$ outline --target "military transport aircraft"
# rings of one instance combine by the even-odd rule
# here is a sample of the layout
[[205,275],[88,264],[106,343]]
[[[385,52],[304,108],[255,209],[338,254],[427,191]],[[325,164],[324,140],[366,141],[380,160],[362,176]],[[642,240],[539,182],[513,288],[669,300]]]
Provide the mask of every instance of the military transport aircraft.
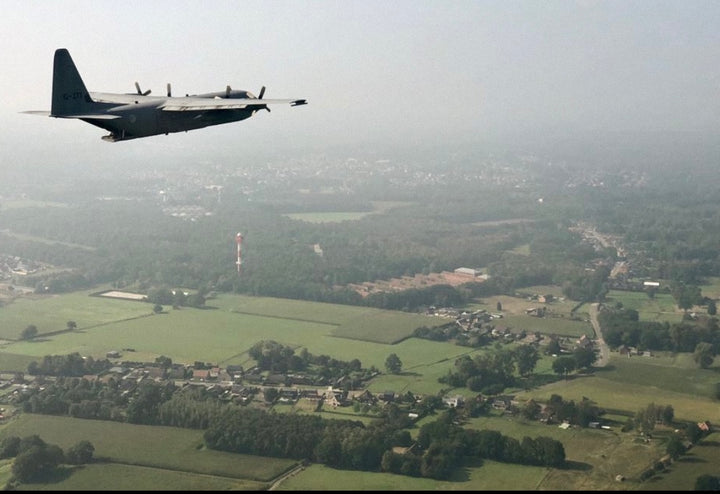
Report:
[[167,85],[167,96],[148,96],[151,91],[141,91],[139,84],[135,83],[137,92],[121,94],[88,92],[67,49],[57,49],[54,56],[54,64],[51,111],[28,111],[23,113],[37,114],[60,118],[70,118],[79,119],[111,132],[101,139],[113,142],[190,130],[248,119],[261,109],[269,110],[268,104],[288,104],[295,106],[307,104],[306,99],[263,99],[266,87],[262,87],[258,97],[246,90],[233,90],[228,85],[225,91],[180,97],[172,97],[170,84]]

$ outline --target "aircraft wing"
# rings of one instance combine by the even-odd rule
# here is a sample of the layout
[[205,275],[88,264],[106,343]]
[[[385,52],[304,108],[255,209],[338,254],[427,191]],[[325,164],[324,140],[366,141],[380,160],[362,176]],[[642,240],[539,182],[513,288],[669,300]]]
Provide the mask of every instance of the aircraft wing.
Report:
[[186,97],[184,98],[174,98],[165,102],[159,108],[164,111],[202,111],[225,110],[252,109],[253,107],[262,108],[269,104],[289,104],[292,106],[307,104],[307,101],[303,99],[269,99],[247,98],[202,98]]

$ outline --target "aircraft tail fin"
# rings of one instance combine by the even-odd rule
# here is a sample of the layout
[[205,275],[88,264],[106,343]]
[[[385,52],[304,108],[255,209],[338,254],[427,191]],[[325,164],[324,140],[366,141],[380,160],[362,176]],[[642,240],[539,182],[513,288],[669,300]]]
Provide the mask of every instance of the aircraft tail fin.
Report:
[[93,102],[77,69],[67,49],[57,49],[54,56],[53,82],[52,97],[51,116],[58,117],[78,115],[89,113],[93,106]]

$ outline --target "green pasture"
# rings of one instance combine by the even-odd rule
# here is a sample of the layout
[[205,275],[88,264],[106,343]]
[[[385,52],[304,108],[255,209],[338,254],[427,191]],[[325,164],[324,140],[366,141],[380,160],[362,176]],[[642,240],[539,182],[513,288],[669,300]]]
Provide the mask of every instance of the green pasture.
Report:
[[271,480],[293,467],[297,463],[292,460],[260,457],[209,450],[203,447],[203,431],[170,427],[138,425],[114,422],[24,413],[0,429],[0,437],[38,435],[48,443],[56,444],[65,449],[82,440],[89,440],[95,448],[94,457],[113,462],[187,472],[263,482]]
[[514,333],[518,333],[524,330],[530,333],[538,332],[545,335],[552,335],[565,336],[573,338],[578,338],[585,334],[592,338],[595,335],[591,324],[585,320],[572,320],[568,318],[560,317],[537,317],[525,315],[506,315],[503,320],[497,321],[497,324],[506,325]]
[[610,290],[606,298],[606,304],[612,306],[617,302],[621,302],[624,308],[638,310],[640,320],[647,321],[656,321],[663,322],[667,321],[671,323],[680,322],[682,318],[682,312],[678,309],[676,301],[670,294],[660,293],[656,294],[652,299],[644,292],[634,292],[615,290]]
[[695,371],[699,376],[693,384],[693,370],[650,364],[652,358],[636,357],[629,359],[613,354],[608,368],[600,369],[589,375],[578,375],[551,383],[539,388],[517,392],[517,398],[522,401],[532,398],[546,402],[552,394],[558,394],[564,398],[579,401],[585,396],[597,403],[601,408],[626,411],[633,414],[650,403],[661,405],[672,405],[676,419],[692,421],[709,420],[713,423],[720,421],[720,406],[709,394],[702,391],[710,388],[717,379],[717,374],[710,369],[701,374],[699,369]]
[[720,277],[709,277],[706,284],[700,285],[702,295],[714,300],[720,299]]
[[[496,430],[507,436],[521,440],[525,436],[533,438],[544,436],[562,441],[570,468],[565,469],[552,469],[537,488],[541,490],[610,490],[617,489],[615,477],[619,473],[629,479],[638,478],[640,474],[654,458],[659,458],[664,455],[664,442],[637,443],[633,433],[621,433],[615,430],[572,428],[562,429],[556,424],[544,424],[537,421],[528,421],[517,416],[509,416],[493,411],[490,415],[471,419],[463,426],[467,428]],[[631,488],[633,484],[625,483],[622,488]]]
[[[35,357],[27,355],[19,355],[10,353],[0,350],[0,372],[25,372],[27,369],[30,363],[37,360]],[[0,348],[2,348],[1,344]]]
[[433,326],[439,324],[438,319],[424,315],[362,307],[265,297],[255,297],[231,295],[221,295],[208,302],[208,305],[233,312],[330,324],[337,326],[333,331],[333,335],[343,338],[356,339],[391,344],[410,336],[417,327],[424,326]]
[[296,347],[307,346],[312,353],[313,342],[324,339],[332,329],[331,325],[209,310],[187,308],[135,319],[126,320],[95,327],[87,330],[62,333],[30,341],[20,341],[12,344],[8,351],[40,357],[51,354],[66,354],[74,352],[104,358],[106,351],[132,348],[136,350],[135,354],[123,356],[132,360],[149,361],[160,355],[170,356],[176,362],[192,363],[198,359],[206,362],[221,363],[245,352],[257,342],[264,339],[274,339]]
[[16,298],[12,303],[0,307],[0,339],[17,339],[22,331],[29,325],[35,325],[40,335],[66,329],[68,321],[75,321],[79,330],[90,328],[100,325],[144,316],[151,314],[153,306],[147,303],[89,296],[93,291],[76,292],[60,295],[48,295]]
[[378,309],[370,308],[291,299],[283,299],[268,297],[255,297],[242,295],[220,294],[207,301],[207,305],[225,311],[314,322],[336,325],[346,324],[356,318],[360,318],[378,311]]
[[22,484],[15,490],[26,491],[86,491],[90,490],[137,491],[210,491],[229,490],[252,491],[266,490],[267,484],[262,482],[242,480],[210,475],[115,463],[94,463],[77,467],[62,467],[56,477],[48,482]]
[[288,217],[294,220],[303,221],[313,223],[322,223],[358,220],[372,213],[370,212],[313,212],[309,213],[295,213],[285,214],[284,216]]
[[414,491],[437,490],[441,491],[454,490],[536,490],[549,470],[541,467],[533,467],[485,461],[478,465],[464,466],[458,469],[450,480],[442,481],[391,474],[340,470],[333,469],[322,465],[311,465],[280,483],[278,490],[298,490],[307,491],[330,490],[379,491],[407,490]]
[[[467,310],[473,310],[484,309],[491,313],[501,312],[503,318],[495,321],[496,325],[507,326],[512,332],[517,333],[523,330],[530,332],[538,332],[548,335],[552,334],[577,338],[585,334],[592,337],[594,333],[588,315],[583,312],[572,313],[572,309],[578,304],[568,300],[558,300],[548,303],[542,303],[521,297],[513,297],[505,295],[497,295],[468,305]],[[523,292],[543,295],[550,294],[560,297],[557,287],[540,286],[527,288]],[[548,314],[544,317],[537,317],[525,314],[527,309],[545,307]],[[497,307],[499,301],[503,309],[498,312]]]
[[684,454],[668,468],[666,472],[659,473],[642,484],[640,489],[659,492],[666,491],[694,491],[695,480],[700,476],[706,474],[719,476],[718,463],[720,459],[720,433],[715,432],[711,434]]
[[707,369],[700,369],[694,361],[690,353],[682,353],[674,354],[668,353],[654,353],[652,357],[639,356],[625,357],[613,352],[613,358],[609,367],[598,371],[599,375],[606,379],[618,382],[656,388],[685,394],[694,397],[712,398],[715,384],[720,381],[720,367],[717,363]]

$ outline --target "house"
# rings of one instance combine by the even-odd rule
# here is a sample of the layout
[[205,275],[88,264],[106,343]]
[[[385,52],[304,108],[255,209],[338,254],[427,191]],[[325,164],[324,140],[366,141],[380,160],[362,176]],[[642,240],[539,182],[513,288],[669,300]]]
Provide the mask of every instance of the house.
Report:
[[319,392],[315,389],[304,389],[300,391],[300,396],[309,400],[316,401],[320,400],[322,397],[322,395],[318,393]]
[[587,349],[592,347],[593,343],[591,339],[586,336],[588,335],[584,334],[577,340],[576,345],[576,347],[579,348]]
[[193,372],[192,379],[202,381],[207,381],[209,372],[209,370],[201,369],[193,369]]
[[324,399],[324,403],[335,408],[342,405],[344,399],[344,395],[343,391],[334,389],[329,385],[326,391]]
[[464,404],[464,397],[461,395],[456,395],[454,396],[447,396],[443,398],[443,402],[448,406],[452,408],[459,408],[463,406]]
[[377,395],[378,399],[385,402],[393,402],[395,398],[395,395],[394,391],[386,391]]
[[365,390],[355,396],[354,399],[361,403],[365,404],[369,404],[371,405],[377,403],[378,399],[372,393],[367,390]]
[[264,384],[269,385],[282,386],[286,385],[286,376],[283,374],[269,374],[265,379]]

